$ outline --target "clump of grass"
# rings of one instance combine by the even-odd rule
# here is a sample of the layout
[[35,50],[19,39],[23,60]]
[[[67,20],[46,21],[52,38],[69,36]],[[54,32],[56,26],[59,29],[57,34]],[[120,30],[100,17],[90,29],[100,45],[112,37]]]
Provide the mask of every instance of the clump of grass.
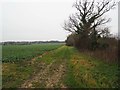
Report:
[[117,67],[118,68],[116,64],[111,64],[103,62],[103,61],[92,57],[84,54],[82,53],[77,52],[79,51],[75,51],[71,58],[69,63],[68,64],[68,71],[67,73],[65,82],[68,87],[74,87],[78,88],[76,87],[83,88],[114,88],[116,87],[117,77],[118,79],[117,75],[118,71]]
[[2,78],[3,76],[2,81],[2,87],[4,88],[8,87],[11,88],[9,87],[15,88],[19,87],[20,84],[25,80],[30,77],[30,76],[33,72],[33,68],[34,69],[32,66],[21,66],[17,64],[5,63],[3,63],[3,67]]

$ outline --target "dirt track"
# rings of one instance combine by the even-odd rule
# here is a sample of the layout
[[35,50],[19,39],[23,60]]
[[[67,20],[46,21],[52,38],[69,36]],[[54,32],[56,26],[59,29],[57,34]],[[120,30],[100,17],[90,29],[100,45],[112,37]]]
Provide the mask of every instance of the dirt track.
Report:
[[[39,88],[43,87],[47,88],[58,87],[64,88],[67,87],[63,84],[61,79],[64,77],[66,64],[67,63],[60,61],[59,62],[57,61],[52,60],[55,61],[49,64],[48,65],[43,62],[41,62],[39,66],[40,66],[39,68],[39,72],[36,73],[38,74],[33,75],[30,79],[24,82],[21,86],[21,88],[34,88],[39,87]],[[31,64],[34,64],[35,60],[35,59],[36,58],[32,59]],[[41,55],[40,57],[42,57]]]

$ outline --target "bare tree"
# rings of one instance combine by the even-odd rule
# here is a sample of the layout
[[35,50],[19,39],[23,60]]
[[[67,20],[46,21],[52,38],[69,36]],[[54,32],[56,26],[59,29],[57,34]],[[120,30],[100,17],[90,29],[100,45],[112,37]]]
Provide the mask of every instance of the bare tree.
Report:
[[79,34],[84,31],[86,30],[86,32],[90,32],[88,31],[92,30],[97,27],[110,21],[110,18],[106,19],[107,18],[103,17],[103,15],[115,7],[116,3],[114,2],[111,1],[113,0],[104,0],[100,2],[99,0],[99,2],[95,2],[95,0],[91,1],[93,2],[88,2],[88,0],[79,0],[81,1],[76,1],[76,2],[73,6],[76,8],[78,12],[69,16],[69,21],[66,21],[64,25],[64,29],[69,31],[72,32],[77,32],[75,33]]
[[105,18],[104,15],[106,13],[112,9],[115,8],[116,3],[111,0],[104,0],[97,2],[94,0],[93,0],[90,2],[89,2],[90,0],[79,0],[81,1],[76,1],[73,6],[74,7],[78,10],[77,11],[76,13],[69,16],[69,20],[67,21],[65,21],[63,28],[68,31],[73,32],[77,34],[82,38],[82,37],[85,38],[89,38],[89,37],[91,34],[92,33],[98,34],[96,30],[96,28],[104,24],[105,24],[110,21],[110,18]]

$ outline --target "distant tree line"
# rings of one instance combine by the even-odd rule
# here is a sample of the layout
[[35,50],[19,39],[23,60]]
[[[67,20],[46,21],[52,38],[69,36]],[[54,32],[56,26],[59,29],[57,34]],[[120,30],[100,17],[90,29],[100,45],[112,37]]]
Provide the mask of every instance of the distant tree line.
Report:
[[27,45],[36,44],[49,43],[64,43],[64,41],[8,41],[6,42],[1,42],[0,44],[3,45]]

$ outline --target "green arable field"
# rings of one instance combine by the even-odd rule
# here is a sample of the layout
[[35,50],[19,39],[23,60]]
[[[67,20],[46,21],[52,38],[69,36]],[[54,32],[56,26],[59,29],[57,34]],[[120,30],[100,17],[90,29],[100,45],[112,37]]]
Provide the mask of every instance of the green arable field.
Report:
[[2,79],[3,84],[3,88],[8,88],[12,87],[21,88],[113,88],[117,87],[117,81],[118,77],[117,76],[118,72],[118,68],[117,64],[110,64],[106,63],[101,60],[94,58],[77,51],[74,47],[69,47],[64,45],[56,44],[45,44],[43,45],[38,45],[12,46],[4,46],[3,49],[3,56],[2,75],[3,81]]
[[37,56],[44,53],[44,52],[56,49],[57,48],[62,45],[60,44],[55,43],[57,44],[55,44],[49,43],[47,44],[40,44],[26,45],[8,45],[2,46],[2,62],[13,62],[11,63],[17,62],[21,62],[21,60],[29,60],[35,57],[36,56]]

